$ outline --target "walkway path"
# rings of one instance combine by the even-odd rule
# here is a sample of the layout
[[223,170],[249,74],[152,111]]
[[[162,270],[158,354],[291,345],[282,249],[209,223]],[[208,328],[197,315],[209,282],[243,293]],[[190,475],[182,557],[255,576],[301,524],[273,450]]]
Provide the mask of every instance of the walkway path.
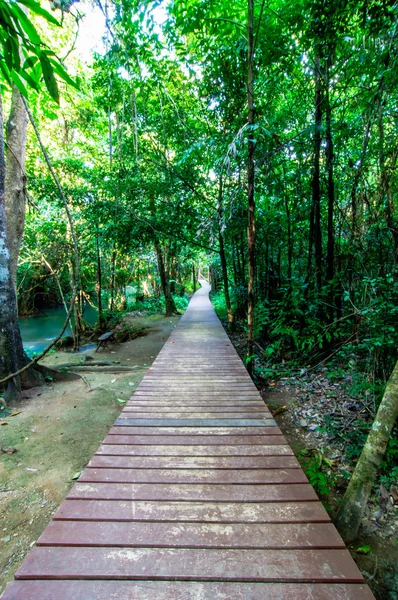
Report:
[[16,579],[5,592],[3,600],[362,600],[373,598],[360,573],[251,380],[208,301],[208,285],[204,286],[193,298],[188,309],[86,469],[16,574]]

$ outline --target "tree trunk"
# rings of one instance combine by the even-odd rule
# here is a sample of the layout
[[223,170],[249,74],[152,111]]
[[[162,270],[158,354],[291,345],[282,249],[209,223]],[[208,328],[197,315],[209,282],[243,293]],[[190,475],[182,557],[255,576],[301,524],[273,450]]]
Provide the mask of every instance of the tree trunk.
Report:
[[165,317],[171,316],[177,313],[177,311],[170,289],[169,274],[166,268],[166,264],[160,244],[156,241],[155,248],[157,257],[159,273],[161,281],[163,291],[165,299],[166,306]]
[[253,336],[254,326],[254,293],[255,271],[255,209],[254,186],[255,177],[254,158],[255,143],[253,136],[253,126],[255,121],[254,114],[254,91],[253,68],[254,38],[254,0],[248,0],[248,53],[247,57],[248,65],[247,92],[248,114],[248,165],[247,169],[248,185],[248,263],[249,267],[248,288],[248,326],[247,349],[247,367],[249,374],[253,374],[253,366],[254,340]]
[[322,241],[321,218],[321,200],[320,177],[320,167],[321,133],[323,106],[323,98],[322,79],[320,71],[320,62],[319,57],[316,58],[315,75],[316,94],[315,101],[315,109],[314,164],[312,184],[312,201],[314,209],[314,237],[315,255],[316,277],[316,282],[318,294],[320,294],[322,287]]
[[328,226],[327,249],[327,262],[326,279],[329,287],[328,292],[328,321],[332,324],[334,317],[335,294],[334,273],[335,236],[334,231],[334,215],[335,193],[334,180],[333,161],[334,159],[333,140],[331,128],[331,118],[332,114],[331,110],[329,92],[329,65],[326,66],[326,79],[325,86],[326,90],[325,97],[326,127],[326,165],[328,180],[327,186],[328,194]]
[[394,206],[393,191],[391,183],[392,177],[395,170],[395,166],[398,156],[398,151],[394,148],[391,154],[390,164],[387,166],[386,156],[384,134],[384,124],[383,120],[384,112],[384,103],[380,99],[379,107],[378,122],[378,126],[380,142],[379,161],[381,194],[383,202],[385,215],[387,226],[392,236],[394,247],[394,257],[396,262],[398,255],[398,225],[395,221],[394,216]]
[[232,332],[235,330],[234,316],[231,303],[229,291],[228,273],[223,234],[222,232],[223,210],[223,185],[222,176],[220,176],[219,183],[218,213],[218,222],[219,244],[219,252],[222,271],[224,293],[228,317],[229,326]]
[[25,217],[26,189],[25,161],[27,116],[23,101],[17,88],[13,85],[11,108],[6,128],[6,139],[7,143],[6,152],[5,197],[5,206],[7,226],[7,234],[10,258],[11,277],[15,287],[19,253],[24,229]]
[[[12,274],[10,251],[7,234],[5,202],[5,184],[6,170],[4,148],[2,100],[0,94],[0,356],[5,372],[9,375],[16,372],[29,362],[24,351],[19,327],[18,318],[16,292]],[[17,400],[21,398],[21,386],[30,387],[41,382],[40,376],[33,369],[29,369],[21,376],[16,376],[8,382],[4,400]]]
[[111,290],[110,307],[110,311],[114,310],[115,289],[116,271],[116,243],[114,243],[113,246],[111,261]]
[[[246,283],[246,269],[245,250],[245,246],[244,233],[241,229],[240,236],[240,248],[239,246],[241,261],[241,280],[243,285],[247,284]],[[243,214],[242,216],[242,221],[243,219]]]
[[379,466],[384,456],[391,432],[398,417],[398,361],[388,382],[381,402],[371,429],[345,494],[336,518],[335,523],[343,538],[347,542],[354,540],[357,536],[360,525],[377,472]]
[[192,267],[192,273],[193,289],[193,293],[195,293],[197,289],[197,285],[196,274],[195,264],[193,262]]
[[97,264],[97,286],[96,284],[97,291],[98,313],[98,327],[99,331],[104,331],[104,323],[102,301],[102,272],[101,257],[99,241],[99,234],[97,226],[96,237],[96,242]]

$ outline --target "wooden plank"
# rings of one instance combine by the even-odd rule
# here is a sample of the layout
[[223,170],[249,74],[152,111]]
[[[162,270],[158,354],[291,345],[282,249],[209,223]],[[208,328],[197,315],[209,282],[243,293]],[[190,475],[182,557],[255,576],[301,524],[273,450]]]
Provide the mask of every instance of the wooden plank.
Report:
[[148,414],[156,414],[163,413],[167,415],[176,412],[180,414],[189,413],[205,413],[211,411],[211,413],[226,413],[230,414],[253,413],[254,415],[271,414],[264,405],[259,404],[246,406],[229,404],[222,404],[194,405],[190,403],[190,406],[166,403],[136,403],[128,402],[124,408],[123,413],[129,412],[134,414],[144,412]]
[[317,495],[309,484],[296,484],[292,485],[276,484],[272,485],[262,484],[253,485],[225,484],[171,484],[167,483],[155,484],[93,483],[86,483],[78,481],[66,496],[70,499],[126,500],[186,501],[213,502],[284,502],[297,501],[295,502],[318,501]]
[[320,502],[289,502],[267,503],[243,503],[185,502],[125,501],[109,500],[105,501],[97,500],[70,500],[66,499],[61,505],[54,517],[55,520],[112,521],[174,521],[216,523],[325,523],[330,522],[330,518]]
[[96,455],[88,462],[88,467],[95,468],[142,469],[215,469],[231,470],[244,469],[300,469],[300,465],[294,456],[214,456],[138,456]]
[[[239,436],[244,437],[248,440],[252,437],[258,438],[260,436],[281,435],[281,430],[276,426],[266,426],[261,428],[255,427],[233,427],[229,428],[225,427],[175,427],[177,426],[157,428],[156,426],[152,427],[138,427],[128,426],[124,423],[116,425],[109,430],[109,435],[134,435],[154,437],[159,436],[165,436],[185,437],[188,435],[192,437],[212,436],[215,440],[218,435],[224,444],[229,435],[235,437]],[[156,443],[155,440],[151,439],[151,443]]]
[[265,411],[254,413],[246,412],[242,413],[228,412],[219,412],[219,413],[210,411],[201,413],[191,409],[191,412],[186,413],[182,412],[161,412],[157,410],[141,412],[136,412],[128,410],[123,410],[118,419],[126,419],[149,420],[153,419],[160,420],[169,420],[174,419],[179,420],[190,419],[201,420],[199,419],[214,420],[229,420],[236,419],[241,421],[244,420],[268,420],[272,419],[270,412]]
[[174,523],[162,522],[121,522],[109,521],[103,522],[63,521],[52,521],[37,542],[37,546],[73,546],[151,548],[205,548],[280,549],[284,548],[297,549],[302,548],[323,549],[344,548],[344,544],[332,523],[267,524],[245,523],[218,524],[178,522]]
[[126,408],[131,407],[137,408],[142,407],[158,407],[165,410],[171,407],[180,407],[189,410],[195,409],[212,407],[222,409],[222,408],[230,410],[226,407],[233,407],[245,411],[245,410],[258,409],[262,410],[267,409],[262,401],[254,401],[238,402],[232,399],[226,400],[219,400],[215,399],[209,400],[203,400],[189,401],[189,406],[186,399],[177,400],[171,399],[166,400],[152,399],[139,399],[134,397],[125,404]]
[[375,600],[367,585],[359,584],[342,584],[338,583],[320,584],[227,583],[209,582],[204,583],[172,581],[147,582],[141,581],[84,581],[80,580],[58,581],[21,581],[13,582],[2,596],[2,600],[153,600],[305,600]]
[[279,436],[275,436],[276,441],[272,444],[272,437],[268,438],[268,445],[225,445],[219,446],[209,445],[139,445],[132,441],[130,442],[128,436],[109,436],[99,448],[96,453],[97,455],[118,456],[228,456],[292,456],[293,452],[288,445],[278,445],[277,442],[283,443],[283,439],[278,441]]
[[202,427],[230,427],[263,427],[276,426],[275,420],[269,419],[204,419],[206,418],[200,419],[168,419],[164,418],[156,419],[136,419],[119,417],[114,424],[117,426],[146,427],[160,427],[164,428],[171,427],[191,427],[195,428]]
[[111,579],[132,580],[136,579],[210,581],[295,582],[324,582],[344,581],[348,583],[363,582],[363,578],[347,550],[260,550],[176,549],[65,547],[34,547],[30,552],[16,574],[17,580],[34,578],[43,579]]
[[198,483],[207,483],[219,485],[226,484],[294,484],[305,483],[307,479],[302,469],[238,469],[234,470],[212,469],[152,469],[86,468],[78,480],[82,482],[136,483],[176,483]]

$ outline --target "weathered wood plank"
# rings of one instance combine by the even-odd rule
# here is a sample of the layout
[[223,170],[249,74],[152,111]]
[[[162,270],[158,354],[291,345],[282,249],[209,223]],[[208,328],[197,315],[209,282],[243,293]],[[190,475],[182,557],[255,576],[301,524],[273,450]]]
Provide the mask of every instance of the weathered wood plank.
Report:
[[194,549],[102,548],[86,547],[82,548],[70,547],[34,547],[30,552],[16,574],[16,579],[106,579],[135,580],[133,579],[217,581],[288,582],[332,582],[336,581],[363,582],[363,578],[347,550],[237,550],[233,549],[221,550]]
[[249,469],[300,469],[300,465],[294,456],[224,456],[149,456],[129,456],[107,455],[95,455],[88,463],[89,468],[145,469],[221,469],[226,470]]
[[[278,426],[250,427],[251,426],[243,427],[181,427],[172,426],[159,428],[155,426],[150,427],[146,426],[137,427],[133,426],[128,426],[124,423],[113,426],[109,431],[109,435],[131,435],[148,436],[152,438],[158,436],[164,436],[185,437],[188,435],[199,439],[203,436],[212,436],[215,440],[218,436],[225,444],[225,439],[229,439],[229,436],[237,437],[244,437],[248,440],[262,436],[281,435],[282,433]],[[156,441],[151,439],[151,443],[156,443]]]
[[157,419],[138,419],[120,417],[116,420],[115,425],[137,427],[160,427],[164,428],[171,427],[185,427],[200,428],[211,427],[224,427],[228,428],[235,427],[263,427],[276,426],[275,420],[271,419],[220,419],[216,418],[210,419],[201,418],[183,419],[180,418],[172,419],[161,418]]
[[217,523],[329,523],[331,519],[320,502],[289,502],[267,503],[247,503],[181,502],[177,501],[169,502],[146,501],[88,500],[67,499],[61,505],[54,517],[55,520],[112,521],[173,521]]
[[267,444],[255,445],[210,445],[181,445],[181,441],[178,439],[179,445],[175,445],[175,438],[172,445],[138,445],[135,440],[130,440],[129,436],[109,436],[99,448],[96,453],[98,455],[139,456],[291,456],[293,453],[289,446],[285,444],[284,439],[280,440],[279,436],[275,436],[276,440],[274,442],[271,436],[266,439]]
[[220,524],[179,522],[175,523],[149,522],[117,522],[113,521],[101,522],[65,521],[52,521],[37,542],[37,546],[80,546],[151,548],[202,548],[283,549],[287,548],[296,549],[304,548],[321,549],[344,548],[344,544],[332,523],[269,524],[243,523]]
[[128,500],[184,501],[215,502],[286,502],[295,501],[299,502],[312,501],[319,501],[317,496],[310,484],[296,484],[292,485],[276,484],[272,485],[262,484],[253,485],[247,484],[243,485],[235,484],[171,484],[167,483],[157,484],[134,484],[112,483],[85,483],[80,481],[69,491],[67,498],[72,499]]
[[224,583],[210,582],[206,583],[165,581],[154,582],[134,581],[56,581],[20,581],[12,583],[1,600],[153,600],[302,600],[375,600],[367,586],[362,584],[344,584],[336,583],[322,584]]
[[155,469],[101,468],[86,468],[78,480],[84,482],[137,483],[176,483],[203,483],[207,483],[219,485],[226,484],[294,484],[305,483],[307,479],[302,469],[238,469],[234,470],[218,469]]
[[252,420],[256,421],[261,420],[271,420],[273,421],[270,413],[265,411],[252,413],[248,412],[243,413],[227,412],[219,412],[219,413],[210,411],[201,413],[197,412],[192,409],[191,412],[161,412],[157,410],[141,412],[137,412],[128,410],[123,410],[119,416],[119,420],[123,419],[150,420],[170,420],[174,419],[178,420],[191,419],[197,420],[201,419],[212,420],[239,420],[240,422],[243,420]]

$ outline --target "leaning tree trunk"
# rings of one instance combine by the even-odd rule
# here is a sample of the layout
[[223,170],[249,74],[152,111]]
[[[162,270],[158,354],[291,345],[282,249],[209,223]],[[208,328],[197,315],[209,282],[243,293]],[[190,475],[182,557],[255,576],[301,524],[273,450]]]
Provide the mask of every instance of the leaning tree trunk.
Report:
[[357,536],[359,528],[379,466],[384,456],[391,432],[398,417],[398,361],[388,383],[371,429],[345,494],[336,518],[335,523],[343,538],[347,542],[354,540]]
[[248,290],[248,322],[247,345],[247,367],[249,374],[253,374],[254,333],[254,293],[255,271],[255,209],[254,186],[255,175],[254,158],[254,154],[255,144],[253,135],[254,115],[254,88],[253,65],[254,43],[254,0],[248,0],[248,72],[247,87],[248,121],[249,128],[248,139],[248,165],[247,169],[248,187],[248,263],[249,267]]
[[8,244],[10,252],[10,261],[11,277],[16,287],[16,277],[19,253],[24,229],[25,215],[26,191],[25,161],[27,116],[23,101],[17,88],[13,85],[11,108],[6,127],[6,139],[7,143],[6,152],[5,199]]

